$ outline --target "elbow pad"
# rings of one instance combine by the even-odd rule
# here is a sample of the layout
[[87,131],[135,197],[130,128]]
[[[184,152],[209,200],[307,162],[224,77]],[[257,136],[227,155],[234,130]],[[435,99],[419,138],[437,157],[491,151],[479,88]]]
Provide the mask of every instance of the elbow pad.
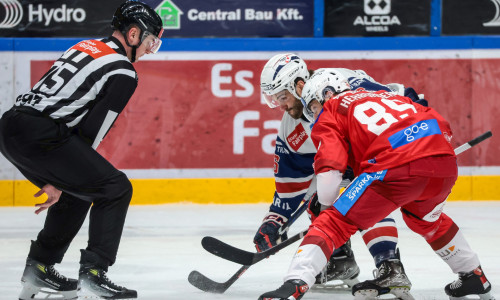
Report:
[[337,170],[329,170],[329,171],[317,174],[317,186],[318,202],[325,206],[332,206],[334,202],[337,198],[339,194],[340,190],[340,185],[342,181],[342,174]]

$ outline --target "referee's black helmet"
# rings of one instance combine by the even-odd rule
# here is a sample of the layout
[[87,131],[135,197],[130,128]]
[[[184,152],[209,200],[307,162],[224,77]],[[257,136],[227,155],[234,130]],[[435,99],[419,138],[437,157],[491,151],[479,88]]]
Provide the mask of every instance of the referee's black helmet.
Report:
[[148,5],[140,1],[129,0],[121,4],[116,10],[113,16],[111,24],[112,28],[123,33],[129,29],[131,25],[136,25],[142,30],[142,34],[147,31],[160,39],[163,32],[163,24],[159,15]]

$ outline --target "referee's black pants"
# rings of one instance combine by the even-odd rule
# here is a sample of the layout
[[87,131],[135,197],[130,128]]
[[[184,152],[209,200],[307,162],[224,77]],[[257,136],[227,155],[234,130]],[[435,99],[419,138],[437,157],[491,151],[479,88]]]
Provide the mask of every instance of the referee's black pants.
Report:
[[0,118],[0,151],[10,162],[14,164],[27,179],[40,188],[47,184],[51,184],[63,192],[58,202],[49,208],[43,229],[39,232],[37,240],[33,242],[28,256],[48,264],[60,263],[71,242],[81,227],[90,208],[88,250],[98,255],[102,267],[106,268],[115,262],[128,207],[132,196],[132,186],[125,174],[114,167],[79,136],[71,133],[65,124],[59,123],[34,111],[10,109]]

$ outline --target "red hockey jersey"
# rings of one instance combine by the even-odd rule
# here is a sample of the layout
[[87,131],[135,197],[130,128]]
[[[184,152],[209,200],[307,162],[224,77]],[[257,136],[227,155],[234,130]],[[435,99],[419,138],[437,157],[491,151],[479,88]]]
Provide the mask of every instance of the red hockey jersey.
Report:
[[365,172],[375,172],[395,167],[423,157],[438,155],[455,155],[450,142],[452,133],[448,122],[432,108],[422,106],[413,102],[408,98],[384,91],[373,92],[367,91],[349,91],[340,94],[327,101],[324,106],[323,110],[312,130],[312,139],[318,151],[315,157],[314,169],[316,174],[333,169],[343,173],[348,163],[353,168],[356,175]]

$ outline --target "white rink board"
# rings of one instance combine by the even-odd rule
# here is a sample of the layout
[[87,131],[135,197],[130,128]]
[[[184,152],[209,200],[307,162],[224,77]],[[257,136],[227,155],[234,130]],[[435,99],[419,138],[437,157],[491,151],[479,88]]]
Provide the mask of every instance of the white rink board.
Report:
[[[249,250],[253,249],[252,239],[262,218],[268,209],[267,204],[247,205],[177,205],[132,206],[129,211],[116,265],[110,268],[109,276],[115,283],[139,290],[139,299],[149,300],[212,299],[257,299],[260,294],[279,287],[298,243],[253,266],[231,287],[222,295],[207,294],[191,286],[187,280],[190,270],[197,270],[212,279],[221,282],[225,281],[241,267],[210,254],[201,247],[200,242],[203,236],[210,235],[236,246]],[[33,213],[35,209],[27,207],[0,207],[0,300],[16,299],[21,288],[20,281],[31,239],[35,238],[44,221],[44,214],[38,216]],[[500,256],[498,252],[500,245],[500,201],[488,202],[449,202],[443,210],[455,220],[479,257],[488,278],[493,283],[493,295],[500,300]],[[402,257],[406,271],[413,284],[412,292],[416,300],[447,300],[443,289],[446,284],[456,279],[447,266],[418,235],[410,231],[402,221],[400,212],[394,212],[398,224]],[[78,269],[79,249],[86,246],[88,225],[86,223],[68,251],[64,261],[58,268],[63,275],[76,276]],[[372,279],[373,260],[358,233],[352,240],[356,258],[361,269],[360,280]],[[302,300],[323,299],[354,299],[348,294],[327,294],[310,292]],[[308,220],[304,214],[291,229],[291,235],[307,227]]]

